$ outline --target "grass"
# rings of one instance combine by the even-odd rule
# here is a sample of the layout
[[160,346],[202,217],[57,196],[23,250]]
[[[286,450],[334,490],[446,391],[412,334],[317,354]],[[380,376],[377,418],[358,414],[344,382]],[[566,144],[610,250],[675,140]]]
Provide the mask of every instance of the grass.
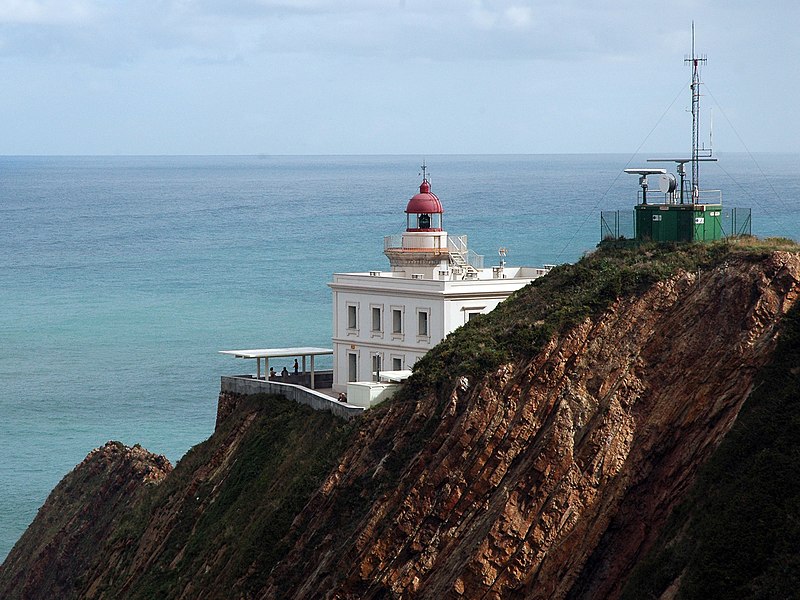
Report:
[[642,244],[635,248],[601,248],[575,264],[563,265],[554,269],[545,277],[518,291],[489,314],[479,316],[452,333],[415,365],[414,375],[406,389],[413,395],[439,389],[452,389],[455,380],[461,377],[479,379],[505,362],[526,360],[536,355],[555,333],[577,325],[585,319],[600,314],[619,298],[643,292],[656,282],[670,277],[680,270],[692,271],[714,267],[734,255],[757,261],[775,249],[798,249],[793,242],[786,240],[760,240],[749,238],[735,243],[725,241],[711,244]]
[[[285,554],[293,540],[289,534],[291,523],[323,480],[348,442],[355,426],[332,416],[280,398],[261,395],[248,397],[209,440],[193,448],[178,464],[172,474],[123,525],[119,533],[133,542],[141,537],[148,523],[161,508],[181,506],[154,565],[135,580],[135,587],[124,593],[129,598],[177,597],[189,584],[198,589],[236,590],[235,596],[251,594],[258,590],[272,568]],[[245,415],[256,413],[255,420],[240,440],[230,467],[203,479],[197,473],[209,465],[225,440],[241,423]],[[206,572],[205,564],[216,567]]]

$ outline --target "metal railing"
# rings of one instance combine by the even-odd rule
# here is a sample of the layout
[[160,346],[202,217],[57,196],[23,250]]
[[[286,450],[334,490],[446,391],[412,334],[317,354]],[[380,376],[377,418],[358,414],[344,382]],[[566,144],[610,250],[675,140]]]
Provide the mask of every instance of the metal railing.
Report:
[[468,263],[476,269],[480,270],[484,268],[484,256],[480,255],[473,251],[469,250],[466,257]]
[[608,240],[633,239],[635,235],[634,217],[635,215],[634,211],[601,211],[601,240]]
[[384,236],[384,250],[393,249],[397,249],[402,248],[402,234],[396,234]]
[[696,202],[698,204],[722,204],[722,190],[700,190],[699,195]]
[[[484,257],[469,249],[466,235],[456,236],[451,236],[447,235],[447,250],[451,255],[456,254],[462,257],[467,265],[479,270],[484,268]],[[432,252],[441,252],[445,249],[429,247],[425,244],[429,243],[429,238],[422,238],[410,237],[405,240],[405,246],[402,234],[395,234],[384,236],[384,250],[395,250],[406,249],[429,250]]]
[[[614,240],[635,239],[635,211],[618,210],[616,211],[602,211],[600,221],[601,233],[600,240]],[[743,236],[752,234],[751,208],[726,208],[719,213],[711,212],[708,217],[718,220],[722,236],[726,238]]]
[[452,255],[460,256],[467,265],[477,270],[483,269],[484,257],[469,249],[466,235],[460,236],[448,236],[448,249]]
[[[648,190],[647,194],[648,204],[680,204],[680,196],[679,192],[675,192],[674,199],[670,193],[663,193],[659,191]],[[696,199],[695,204],[722,204],[722,190],[712,190],[700,190]],[[684,204],[692,204],[691,192],[687,190],[684,199]],[[637,193],[637,203],[641,204],[643,199],[643,193],[640,189]]]

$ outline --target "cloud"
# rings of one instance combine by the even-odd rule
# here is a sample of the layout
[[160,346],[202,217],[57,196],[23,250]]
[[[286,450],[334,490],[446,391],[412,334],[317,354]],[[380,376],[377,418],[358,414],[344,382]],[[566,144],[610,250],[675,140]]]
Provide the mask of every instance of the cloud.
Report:
[[125,65],[154,58],[194,64],[241,63],[259,64],[270,57],[292,55],[317,56],[322,60],[353,57],[398,61],[413,59],[436,61],[578,59],[624,52],[632,55],[642,50],[636,27],[619,28],[620,9],[601,4],[599,8],[574,0],[546,4],[541,0],[426,0],[179,0],[0,0],[0,55],[107,66]]
[[0,24],[14,23],[21,24],[50,24],[83,23],[91,19],[94,14],[93,8],[89,2],[71,0],[0,0]]
[[504,16],[507,23],[514,29],[527,29],[531,27],[533,20],[533,12],[531,8],[526,6],[519,6],[515,5],[505,9]]
[[345,2],[332,0],[241,0],[233,2],[224,0],[183,0],[183,4],[197,13],[207,13],[232,17],[245,18],[262,17],[276,15],[318,15],[357,13],[379,13],[390,9],[404,8],[407,3],[403,0],[349,0]]
[[498,21],[498,15],[493,11],[486,9],[481,1],[475,0],[469,14],[470,18],[474,26],[486,30],[494,28]]
[[479,0],[474,0],[469,15],[473,25],[479,29],[485,30],[489,30],[497,28],[504,29],[514,29],[521,30],[530,28],[533,22],[533,9],[529,6],[515,4],[502,8],[488,8]]

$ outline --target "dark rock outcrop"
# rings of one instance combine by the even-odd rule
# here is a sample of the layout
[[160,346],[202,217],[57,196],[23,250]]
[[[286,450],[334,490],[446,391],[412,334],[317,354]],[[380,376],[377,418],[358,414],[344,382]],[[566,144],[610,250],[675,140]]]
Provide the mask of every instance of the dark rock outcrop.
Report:
[[172,470],[172,466],[164,456],[151,454],[139,446],[127,447],[118,442],[109,442],[104,446],[93,450],[51,493],[32,524],[26,531],[6,559],[0,572],[0,598],[44,599],[78,597],[94,584],[86,574],[100,560],[110,541],[116,537],[123,516],[137,504],[148,487],[158,485]]

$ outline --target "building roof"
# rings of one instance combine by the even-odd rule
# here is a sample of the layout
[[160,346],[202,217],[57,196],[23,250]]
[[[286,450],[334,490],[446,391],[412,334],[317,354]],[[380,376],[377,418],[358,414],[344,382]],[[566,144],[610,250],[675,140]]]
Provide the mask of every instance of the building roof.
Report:
[[410,199],[405,212],[419,214],[443,213],[443,207],[438,197],[430,191],[430,184],[427,179],[423,179],[420,189],[420,193],[417,194]]
[[291,357],[306,356],[329,355],[334,354],[332,349],[313,347],[289,347],[287,348],[249,349],[243,350],[225,350],[219,351],[219,353],[231,355],[238,358],[268,358]]
[[412,375],[412,371],[410,369],[406,370],[384,371],[379,372],[379,376],[382,381],[397,382],[401,382],[406,380]]

